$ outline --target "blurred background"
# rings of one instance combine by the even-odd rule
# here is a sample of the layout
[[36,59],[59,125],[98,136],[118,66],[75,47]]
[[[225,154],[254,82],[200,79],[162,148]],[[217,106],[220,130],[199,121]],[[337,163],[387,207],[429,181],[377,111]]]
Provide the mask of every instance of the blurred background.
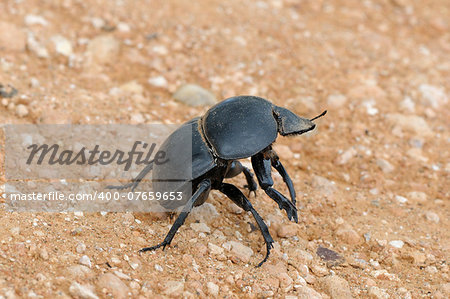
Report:
[[[161,241],[173,219],[145,214],[36,214],[0,212],[1,263],[0,294],[7,297],[69,297],[92,298],[110,295],[119,298],[164,294],[170,296],[228,296],[322,298],[372,297],[381,298],[449,297],[449,174],[450,6],[450,1],[370,0],[303,1],[297,0],[249,1],[154,1],[2,0],[0,4],[0,117],[1,123],[71,123],[75,124],[142,123],[181,123],[202,114],[213,104],[231,96],[247,94],[264,97],[305,117],[312,117],[327,109],[329,114],[318,121],[318,128],[312,135],[278,140],[277,150],[295,184],[302,216],[299,224],[288,223],[285,215],[261,192],[251,201],[269,224],[277,243],[269,262],[260,270],[252,269],[265,251],[259,232],[252,229],[253,219],[229,204],[224,196],[213,192],[206,207],[196,213],[175,238],[171,249],[141,256],[136,253],[139,248]],[[330,263],[316,252],[320,246],[339,252],[339,262]],[[225,242],[232,240],[254,251],[236,249]],[[283,193],[288,193],[279,176],[274,181]],[[244,178],[235,178],[233,182],[242,187]],[[208,229],[189,225],[197,222],[205,224]]]

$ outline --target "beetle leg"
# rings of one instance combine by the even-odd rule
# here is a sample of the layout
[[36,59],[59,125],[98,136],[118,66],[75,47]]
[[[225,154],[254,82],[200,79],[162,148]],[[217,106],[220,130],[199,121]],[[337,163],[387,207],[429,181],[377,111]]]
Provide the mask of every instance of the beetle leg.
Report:
[[255,219],[259,227],[263,237],[266,244],[266,255],[264,259],[256,266],[259,267],[267,260],[270,254],[270,251],[273,246],[274,241],[271,236],[269,232],[268,228],[261,217],[253,207],[251,203],[241,191],[235,186],[231,184],[222,183],[219,190],[232,200],[234,203],[246,211],[250,211]]
[[211,181],[208,179],[204,179],[199,185],[196,191],[188,201],[170,229],[163,242],[155,246],[142,248],[139,252],[151,251],[163,247],[163,251],[166,246],[170,244],[177,231],[182,225],[198,199],[201,198],[204,193],[209,191],[211,187]]
[[254,176],[250,169],[244,166],[243,167],[243,172],[246,178],[247,183],[244,187],[249,189],[249,193],[248,196],[250,196],[253,191],[254,194],[256,198],[256,196],[257,184],[253,177],[255,177]]
[[132,188],[131,191],[135,191],[134,190],[139,184],[142,180],[153,168],[153,159],[133,180],[129,183],[124,185],[118,186],[114,186],[110,185],[105,188],[108,189],[114,189],[123,190],[131,187]]
[[257,184],[253,177],[255,177],[254,176],[250,169],[244,166],[238,161],[233,161],[230,167],[227,171],[225,175],[225,178],[231,178],[236,176],[242,172],[243,172],[246,178],[247,183],[244,187],[249,189],[249,197],[253,191],[256,197]]
[[271,150],[270,152],[271,162],[272,166],[276,169],[283,179],[289,190],[291,200],[294,206],[296,206],[296,194],[292,181],[287,172],[282,164],[279,160],[279,158],[275,151]]
[[259,153],[251,157],[252,164],[260,186],[265,191],[268,196],[278,203],[280,209],[284,209],[286,212],[289,220],[294,219],[295,222],[298,222],[298,218],[296,206],[277,190],[272,188],[273,184],[273,180],[271,176],[271,163],[270,158],[265,158],[263,153]]

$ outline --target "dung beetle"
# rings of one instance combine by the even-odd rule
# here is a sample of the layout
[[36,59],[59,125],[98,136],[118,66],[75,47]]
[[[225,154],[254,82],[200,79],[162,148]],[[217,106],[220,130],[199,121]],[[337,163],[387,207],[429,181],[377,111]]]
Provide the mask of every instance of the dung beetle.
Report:
[[[129,184],[121,186],[107,186],[112,189],[136,188],[139,182],[153,169],[152,185],[154,191],[190,190],[184,202],[162,201],[161,204],[169,208],[176,208],[176,204],[184,206],[162,243],[141,249],[140,252],[150,251],[170,244],[174,236],[194,206],[198,206],[204,203],[212,189],[219,190],[245,211],[250,211],[255,219],[263,236],[267,249],[265,257],[257,266],[261,266],[268,258],[274,242],[265,223],[244,194],[234,185],[222,182],[224,179],[234,177],[243,172],[245,176],[249,193],[256,191],[257,185],[250,170],[242,165],[238,160],[250,157],[259,185],[271,199],[277,203],[280,209],[285,210],[289,219],[298,222],[296,203],[296,195],[292,181],[272,147],[278,135],[287,136],[299,135],[314,129],[315,125],[312,121],[324,115],[326,111],[312,119],[301,118],[287,109],[277,106],[262,98],[253,96],[236,96],[225,100],[210,108],[204,116],[195,118],[185,123],[171,134],[161,146],[160,150],[165,152],[169,162],[159,165],[150,162]],[[291,200],[272,187],[274,183],[271,174],[272,167],[278,171],[288,188]],[[192,144],[192,156],[186,157],[179,153],[186,149],[186,144]],[[186,175],[192,179],[178,181],[169,179]]]

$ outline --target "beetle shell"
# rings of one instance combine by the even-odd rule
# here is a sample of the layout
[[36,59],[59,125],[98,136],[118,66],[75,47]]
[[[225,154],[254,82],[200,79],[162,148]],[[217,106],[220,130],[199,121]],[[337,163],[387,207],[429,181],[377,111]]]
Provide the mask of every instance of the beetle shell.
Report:
[[202,125],[204,134],[212,149],[220,158],[228,160],[247,158],[261,151],[276,140],[278,134],[278,130],[277,122],[273,113],[273,104],[266,100],[258,97],[250,96],[239,96],[230,98],[210,108],[202,119]]

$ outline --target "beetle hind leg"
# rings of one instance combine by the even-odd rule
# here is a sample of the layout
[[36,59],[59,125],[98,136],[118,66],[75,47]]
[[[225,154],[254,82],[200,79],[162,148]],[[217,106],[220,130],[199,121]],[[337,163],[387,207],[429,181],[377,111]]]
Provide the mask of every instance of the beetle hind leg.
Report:
[[196,191],[188,201],[170,229],[163,242],[154,246],[142,248],[139,252],[153,251],[163,246],[163,251],[166,246],[170,245],[173,238],[178,230],[184,223],[188,215],[191,211],[195,204],[197,200],[204,198],[202,195],[210,191],[211,185],[211,181],[206,179],[199,183],[199,185]]
[[259,227],[263,237],[266,244],[266,254],[264,258],[256,267],[260,267],[264,262],[266,262],[270,254],[270,251],[273,246],[274,241],[270,234],[267,226],[261,217],[253,207],[251,203],[239,189],[235,186],[231,184],[222,183],[218,189],[229,198],[237,205],[246,211],[250,211],[255,219]]
[[139,184],[142,180],[153,168],[153,159],[133,180],[129,183],[124,185],[118,186],[114,186],[110,185],[105,188],[108,189],[113,189],[122,190],[127,189],[131,187],[131,191],[135,191],[134,190]]

